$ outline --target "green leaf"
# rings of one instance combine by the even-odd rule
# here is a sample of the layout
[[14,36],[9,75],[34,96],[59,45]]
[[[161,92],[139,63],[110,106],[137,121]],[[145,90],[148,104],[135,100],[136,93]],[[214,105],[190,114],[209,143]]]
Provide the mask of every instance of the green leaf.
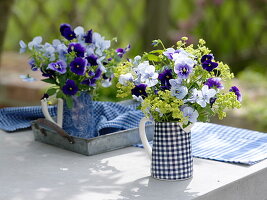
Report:
[[57,89],[58,88],[49,88],[46,93],[50,96],[54,95],[56,93]]
[[46,78],[48,79],[42,79],[42,81],[48,83],[52,84],[56,84],[56,80],[55,80],[51,78]]
[[162,54],[163,52],[163,50],[154,50],[149,53],[153,54]]
[[67,106],[69,109],[73,107],[73,100],[70,96],[66,96],[65,98]]
[[57,98],[64,98],[64,96],[65,96],[61,90],[59,90],[56,95]]
[[151,61],[159,62],[160,60],[158,56],[151,54],[146,54],[147,59]]

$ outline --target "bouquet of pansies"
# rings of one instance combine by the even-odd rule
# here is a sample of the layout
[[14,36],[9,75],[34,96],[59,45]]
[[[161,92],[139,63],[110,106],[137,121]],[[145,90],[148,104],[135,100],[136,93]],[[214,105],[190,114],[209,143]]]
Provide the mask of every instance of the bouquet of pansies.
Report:
[[[36,37],[27,45],[22,41],[20,41],[20,54],[27,50],[30,52],[31,56],[29,63],[33,71],[39,70],[44,78],[42,81],[53,84],[46,92],[44,96],[46,98],[49,96],[56,94],[56,97],[65,99],[70,108],[72,105],[72,100],[71,96],[76,95],[80,95],[80,92],[89,92],[92,94],[98,86],[107,87],[111,85],[111,81],[113,77],[113,69],[121,59],[123,55],[129,50],[129,46],[123,49],[121,48],[115,50],[110,48],[111,46],[111,41],[107,40],[98,33],[94,32],[91,30],[85,32],[83,27],[79,26],[74,29],[68,24],[61,24],[60,28],[60,32],[63,37],[61,40],[55,39],[52,44],[48,43],[42,44],[42,37]],[[33,81],[34,79],[28,75],[21,77],[26,81]]]
[[240,108],[241,94],[236,85],[227,90],[224,85],[235,76],[229,71],[229,66],[218,61],[216,61],[213,55],[205,45],[205,41],[200,39],[196,49],[193,45],[187,45],[187,38],[183,37],[174,47],[166,49],[161,40],[154,40],[152,45],[157,46],[161,45],[163,49],[154,50],[148,53],[144,53],[143,56],[137,56],[133,59],[119,65],[116,69],[115,75],[120,80],[117,84],[118,90],[118,97],[124,97],[131,96],[138,101],[140,101],[140,108],[148,118],[153,119],[157,122],[180,122],[185,127],[197,121],[207,122],[211,116],[216,115],[221,119],[226,116],[225,109]]

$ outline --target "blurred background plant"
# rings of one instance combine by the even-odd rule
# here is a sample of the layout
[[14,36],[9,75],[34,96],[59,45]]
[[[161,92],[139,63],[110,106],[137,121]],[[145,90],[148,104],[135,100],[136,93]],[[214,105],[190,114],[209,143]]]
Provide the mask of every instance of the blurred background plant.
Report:
[[[5,106],[31,105],[36,103],[41,94],[35,94],[36,98],[27,99],[23,88],[17,89],[13,85],[22,87],[20,80],[14,81],[12,86],[12,80],[27,69],[27,58],[17,53],[19,48],[18,43],[20,39],[29,42],[34,36],[42,35],[47,42],[58,36],[58,28],[60,23],[69,23],[74,26],[81,25],[88,29],[90,28],[105,35],[108,39],[118,37],[118,46],[123,47],[130,43],[132,48],[128,55],[130,57],[152,49],[151,40],[161,38],[167,45],[172,45],[183,36],[187,36],[192,44],[197,42],[199,38],[203,38],[218,60],[222,60],[230,66],[238,78],[237,84],[240,85],[244,96],[243,109],[233,113],[229,113],[230,117],[228,121],[220,122],[232,125],[260,130],[267,130],[267,83],[266,79],[267,71],[266,57],[267,53],[267,0],[137,0],[56,0],[0,0],[0,53],[2,49],[0,73],[0,105]],[[99,100],[117,101],[115,94],[115,88],[100,91]],[[23,96],[27,102],[23,104],[22,99],[17,96]],[[25,82],[25,87],[33,87],[28,85]],[[40,85],[39,89],[46,86]]]

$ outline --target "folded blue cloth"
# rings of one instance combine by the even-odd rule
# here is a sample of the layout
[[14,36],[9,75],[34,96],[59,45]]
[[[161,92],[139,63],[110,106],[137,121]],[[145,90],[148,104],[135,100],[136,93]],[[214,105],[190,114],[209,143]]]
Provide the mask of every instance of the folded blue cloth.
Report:
[[[267,158],[267,134],[255,131],[245,129],[237,128],[209,123],[196,123],[191,131],[192,143],[192,153],[194,157],[202,158],[220,161],[232,163],[244,164],[248,165],[252,165],[258,162]],[[136,147],[143,147],[142,144],[137,144]],[[152,142],[149,143],[153,146]]]
[[[2,129],[6,131],[14,131],[20,129],[27,128],[31,126],[31,121],[35,120],[39,118],[44,118],[42,111],[40,106],[34,106],[30,107],[13,107],[0,109],[0,129]],[[49,112],[52,117],[56,116],[56,107],[52,106],[49,106],[48,109]]]
[[[142,112],[138,110],[136,110],[137,104],[127,105],[122,104],[118,103],[107,102],[103,102],[93,101],[94,110],[94,114],[96,125],[96,129],[99,135],[107,134],[113,132],[138,127],[140,119],[144,116]],[[41,110],[41,106],[35,106],[31,107],[24,107],[6,108],[0,109],[0,129],[8,131],[14,131],[19,129],[26,128],[30,127],[33,120],[44,117]],[[56,110],[57,110],[55,106],[49,106],[49,112],[52,117],[56,117]]]

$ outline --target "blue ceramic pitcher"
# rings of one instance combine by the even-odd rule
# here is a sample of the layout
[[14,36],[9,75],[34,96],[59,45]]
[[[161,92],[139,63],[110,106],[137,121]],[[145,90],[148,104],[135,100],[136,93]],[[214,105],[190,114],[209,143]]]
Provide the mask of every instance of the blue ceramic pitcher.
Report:
[[80,96],[73,96],[73,106],[72,108],[68,108],[66,103],[62,99],[58,99],[57,122],[54,121],[49,114],[47,108],[47,100],[45,99],[41,101],[42,109],[43,112],[46,118],[47,119],[55,123],[64,129],[69,135],[77,137],[85,138],[89,138],[96,137],[97,133],[95,127],[95,125],[93,103],[91,95],[85,92],[82,92]]

